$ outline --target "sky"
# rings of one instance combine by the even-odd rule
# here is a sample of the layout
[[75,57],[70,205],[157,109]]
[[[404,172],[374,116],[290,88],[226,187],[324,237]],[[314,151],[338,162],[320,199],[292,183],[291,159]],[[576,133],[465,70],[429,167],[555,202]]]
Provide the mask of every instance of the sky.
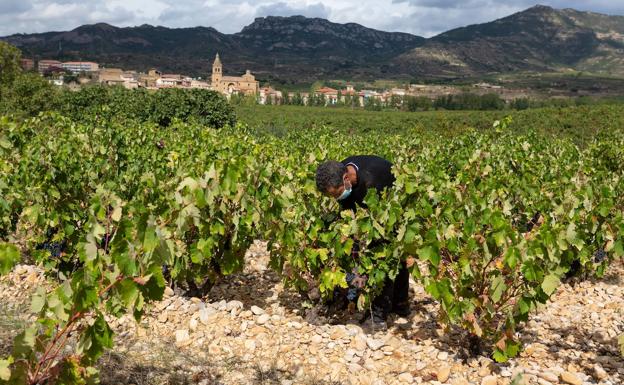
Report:
[[[81,25],[104,22],[117,26],[134,26],[144,24],[160,25],[168,27],[189,27],[200,26],[213,27],[224,33],[234,33],[253,22],[255,17],[303,15],[309,17],[321,17],[337,23],[355,22],[368,27],[386,31],[403,32],[429,37],[456,27],[491,21],[528,8],[536,4],[535,0],[507,0],[501,1],[479,0],[158,0],[154,1],[142,0],[0,0],[0,37],[16,33],[28,33],[71,30]],[[557,8],[570,8],[624,16],[624,0],[599,0],[595,1],[573,0],[543,0],[539,3]]]

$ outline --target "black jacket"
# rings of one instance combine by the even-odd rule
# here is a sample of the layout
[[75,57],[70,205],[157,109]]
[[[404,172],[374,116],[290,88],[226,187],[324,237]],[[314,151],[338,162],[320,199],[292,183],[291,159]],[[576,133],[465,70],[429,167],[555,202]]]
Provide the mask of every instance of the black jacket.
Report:
[[379,192],[393,185],[395,178],[391,171],[392,163],[380,157],[372,155],[360,155],[348,157],[341,162],[345,165],[354,165],[356,169],[357,179],[357,184],[353,185],[351,194],[346,199],[339,201],[342,209],[350,209],[355,211],[357,205],[365,207],[363,201],[369,187],[375,188]]

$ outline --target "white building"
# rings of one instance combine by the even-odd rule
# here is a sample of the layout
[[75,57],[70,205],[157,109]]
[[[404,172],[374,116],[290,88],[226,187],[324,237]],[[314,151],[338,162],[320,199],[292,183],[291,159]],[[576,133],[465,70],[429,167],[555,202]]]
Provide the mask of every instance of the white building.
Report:
[[190,88],[205,89],[211,89],[211,86],[208,82],[196,79],[192,79],[190,84]]
[[98,63],[93,62],[72,61],[68,62],[61,63],[62,68],[69,71],[73,73],[90,72],[95,72],[99,70],[99,66]]
[[177,74],[163,74],[160,78],[156,80],[156,87],[161,88],[175,88],[190,87],[191,83],[191,78],[187,77]]

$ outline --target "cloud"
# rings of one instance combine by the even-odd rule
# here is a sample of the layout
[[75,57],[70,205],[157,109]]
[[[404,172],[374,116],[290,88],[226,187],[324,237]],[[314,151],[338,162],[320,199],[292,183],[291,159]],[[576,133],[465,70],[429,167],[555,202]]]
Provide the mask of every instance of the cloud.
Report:
[[19,2],[12,0],[2,0],[0,8],[0,36],[16,33],[24,33],[43,32],[55,30],[70,30],[82,24],[104,22],[115,24],[122,24],[126,23],[134,18],[134,12],[123,7],[110,5],[104,0],[81,1],[71,0],[57,0],[53,1],[35,0],[24,0]]
[[[291,0],[0,0],[0,36],[16,33],[44,32],[54,30],[69,30],[86,23],[106,22],[120,26],[140,25],[145,23],[175,27],[211,26],[224,33],[235,33],[252,22],[255,17],[272,15],[281,16],[300,15],[325,18],[338,23],[354,22],[375,29],[406,32],[424,36],[431,36],[457,27],[494,20],[533,6],[536,0],[390,0]],[[542,0],[542,4],[560,8],[574,8],[579,10],[624,15],[624,1],[604,0]]]
[[0,14],[7,15],[25,12],[31,9],[33,7],[29,2],[21,0],[3,0],[0,4]]
[[256,12],[256,16],[285,16],[304,15],[308,17],[324,18],[328,18],[330,14],[330,9],[321,3],[318,3],[306,5],[291,5],[282,1],[283,2],[272,3],[260,6]]

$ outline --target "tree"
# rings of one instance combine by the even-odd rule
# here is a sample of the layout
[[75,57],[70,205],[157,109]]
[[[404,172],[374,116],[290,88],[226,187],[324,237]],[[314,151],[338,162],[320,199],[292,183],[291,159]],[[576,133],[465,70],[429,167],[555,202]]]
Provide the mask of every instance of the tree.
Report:
[[405,101],[407,110],[413,112],[420,110],[426,111],[432,108],[433,104],[429,98],[422,96],[407,96]]
[[21,72],[20,62],[21,58],[21,51],[15,47],[3,41],[0,41],[0,86],[9,85]]
[[402,95],[392,94],[390,98],[388,107],[399,110],[402,108],[403,104],[403,99]]
[[504,109],[505,105],[505,100],[501,99],[499,95],[495,93],[489,93],[481,96],[481,110],[499,110]]
[[58,90],[38,74],[32,73],[25,73],[16,77],[13,81],[10,86],[3,90],[0,100],[0,112],[22,114],[28,116],[34,116],[43,111],[48,111],[58,109],[59,105]]
[[294,105],[304,105],[304,102],[300,92],[296,92],[291,101],[291,104]]
[[366,110],[375,111],[381,111],[383,108],[382,103],[380,99],[376,97],[369,97],[367,98],[366,98],[364,103],[364,107]]

